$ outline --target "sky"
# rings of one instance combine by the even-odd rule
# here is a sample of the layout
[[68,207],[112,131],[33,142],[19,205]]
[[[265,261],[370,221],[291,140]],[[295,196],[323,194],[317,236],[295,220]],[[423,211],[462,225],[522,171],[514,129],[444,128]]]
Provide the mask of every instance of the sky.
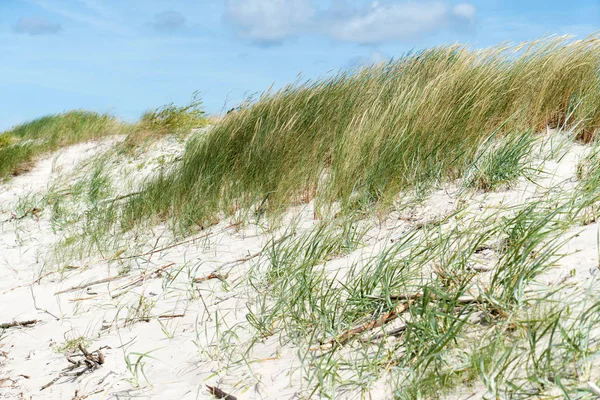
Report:
[[461,1],[439,0],[139,0],[0,0],[0,131],[40,116],[81,108],[111,113],[127,120],[135,120],[146,110],[168,103],[187,104],[194,91],[199,91],[208,113],[217,114],[236,106],[245,98],[259,94],[270,87],[278,88],[301,79],[315,79],[341,70],[397,58],[410,51],[444,44],[465,43],[475,48],[486,47],[508,41],[519,42],[554,34],[573,34],[581,38],[600,30],[600,0],[479,0]]

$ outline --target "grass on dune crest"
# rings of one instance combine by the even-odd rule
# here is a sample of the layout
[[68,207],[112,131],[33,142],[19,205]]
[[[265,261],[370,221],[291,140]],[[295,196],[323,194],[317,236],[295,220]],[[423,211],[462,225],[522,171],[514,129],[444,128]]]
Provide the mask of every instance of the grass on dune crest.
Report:
[[329,204],[338,203],[346,212],[377,205],[384,210],[401,191],[461,176],[476,157],[482,142],[492,134],[537,132],[549,127],[577,128],[581,139],[591,140],[600,124],[600,74],[600,42],[596,35],[576,42],[569,37],[549,38],[514,46],[504,45],[484,50],[474,50],[458,45],[435,48],[410,54],[384,65],[340,73],[332,77],[290,85],[276,92],[266,92],[257,100],[226,116],[209,134],[190,141],[181,164],[147,184],[142,193],[127,202],[124,217],[127,226],[151,217],[172,217],[183,226],[203,225],[221,213],[228,215],[259,205],[258,212],[275,211],[315,197],[323,212]]
[[205,126],[209,123],[198,91],[193,93],[191,101],[187,105],[179,106],[173,103],[167,104],[155,109],[145,112],[137,123],[132,127],[132,131],[128,136],[124,144],[125,150],[131,150],[168,134],[185,135],[195,128],[200,128]]
[[90,111],[78,110],[43,117],[19,125],[10,130],[0,134],[0,180],[27,170],[35,157],[71,145],[108,136],[128,134],[122,148],[127,151],[132,150],[168,134],[187,134],[194,128],[199,128],[205,126],[207,122],[198,93],[195,92],[190,103],[184,106],[178,106],[172,103],[146,112],[138,122],[132,124],[123,122],[108,114],[102,114]]
[[78,143],[124,132],[126,125],[120,122],[115,118],[107,114],[101,114],[94,112],[78,110],[39,118],[20,125],[0,135],[0,180],[27,170],[35,157],[62,147]]

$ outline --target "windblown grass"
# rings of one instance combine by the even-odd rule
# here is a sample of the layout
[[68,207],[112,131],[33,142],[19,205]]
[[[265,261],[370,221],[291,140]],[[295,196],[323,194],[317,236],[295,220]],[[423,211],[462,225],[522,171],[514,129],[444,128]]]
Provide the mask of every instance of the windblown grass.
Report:
[[55,150],[62,147],[111,135],[122,133],[127,127],[112,116],[88,111],[77,110],[40,118],[20,125],[0,135],[0,179],[15,175],[29,168],[30,164],[35,157]]
[[266,92],[256,101],[225,117],[209,134],[190,141],[180,166],[148,183],[140,195],[130,199],[125,210],[125,225],[155,217],[164,218],[172,216],[184,227],[204,224],[220,214],[228,215],[260,204],[260,211],[276,212],[296,203],[316,198],[323,212],[332,204],[338,204],[345,210],[388,208],[400,192],[461,176],[475,158],[482,142],[496,130],[501,138],[507,132],[536,132],[549,127],[577,128],[580,139],[592,140],[600,124],[600,43],[595,35],[578,41],[565,37],[554,37],[514,46],[504,45],[484,50],[472,50],[463,46],[445,46],[410,54],[388,64],[352,71],[344,71],[332,77],[290,85],[275,93]]
[[111,115],[81,110],[70,111],[65,113],[42,117],[17,126],[10,130],[0,134],[0,179],[19,174],[29,168],[34,158],[62,147],[111,135],[128,134],[124,144],[125,149],[130,151],[167,134],[188,134],[192,129],[205,126],[207,122],[198,93],[193,94],[191,102],[183,107],[171,103],[145,113],[137,123],[131,124],[121,122]]
[[155,109],[145,112],[140,119],[133,127],[132,131],[128,136],[125,142],[126,149],[130,149],[134,148],[168,134],[183,135],[190,133],[192,129],[206,126],[208,121],[199,96],[199,92],[194,92],[192,99],[187,105],[182,106],[178,106],[173,103],[167,104]]

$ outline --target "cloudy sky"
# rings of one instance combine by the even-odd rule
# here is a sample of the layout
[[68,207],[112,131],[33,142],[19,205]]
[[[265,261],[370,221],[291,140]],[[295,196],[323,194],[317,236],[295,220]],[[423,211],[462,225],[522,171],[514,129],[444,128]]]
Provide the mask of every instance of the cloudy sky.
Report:
[[461,1],[439,0],[145,0],[0,0],[0,130],[37,116],[78,108],[108,111],[128,119],[137,118],[144,110],[169,102],[186,103],[195,90],[201,91],[208,112],[217,113],[234,106],[246,96],[258,93],[272,85],[278,87],[298,79],[299,73],[305,79],[318,77],[344,68],[396,58],[408,51],[445,43],[464,42],[476,47],[485,47],[502,42],[530,40],[549,34],[572,34],[584,36],[600,29],[600,0],[473,0]]

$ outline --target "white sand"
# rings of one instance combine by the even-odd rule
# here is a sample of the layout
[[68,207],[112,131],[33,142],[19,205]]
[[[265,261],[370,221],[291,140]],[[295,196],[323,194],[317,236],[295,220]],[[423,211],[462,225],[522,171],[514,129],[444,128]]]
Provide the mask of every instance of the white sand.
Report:
[[[211,236],[121,263],[107,260],[112,254],[104,254],[69,265],[59,264],[62,273],[46,274],[57,269],[50,254],[64,232],[54,230],[47,211],[17,219],[14,214],[18,200],[28,195],[44,194],[54,182],[68,181],[83,166],[83,162],[107,149],[110,142],[76,145],[39,161],[33,170],[0,186],[0,232],[0,322],[39,320],[34,326],[8,329],[0,343],[0,398],[29,399],[65,399],[78,398],[101,399],[116,398],[193,399],[213,398],[205,388],[206,384],[215,385],[241,399],[293,398],[303,392],[297,348],[281,344],[277,335],[258,342],[247,356],[247,362],[229,363],[246,349],[238,343],[248,343],[253,338],[246,319],[250,288],[245,279],[253,260],[232,265],[225,264],[259,252],[267,242],[282,231],[268,232],[260,226],[253,225],[237,231],[224,222],[210,229]],[[380,225],[375,220],[363,248],[346,257],[330,261],[327,268],[335,270],[376,252],[418,223],[432,220],[455,209],[459,204],[458,189],[450,186],[434,194],[425,204],[393,215]],[[535,196],[547,187],[561,185],[568,190],[573,185],[576,165],[585,148],[576,144],[560,162],[548,162],[544,169],[550,174],[539,178],[537,187],[524,179],[513,190],[472,196],[467,202],[474,212],[499,204],[517,204]],[[584,288],[598,269],[597,222],[572,231],[581,233],[567,244],[570,255],[561,261],[561,266],[549,272],[540,280],[549,285],[567,280]],[[64,377],[43,391],[39,389],[58,376],[69,363],[56,347],[80,335],[89,339],[88,350],[101,348],[106,359],[104,365],[94,372],[77,377]],[[154,172],[160,155],[172,158],[181,151],[183,144],[171,142],[158,145],[140,160],[127,167],[115,166],[114,174],[123,185],[118,194],[128,193],[146,176]],[[135,243],[142,253],[173,243],[165,227],[159,227]],[[129,313],[137,308],[142,294],[155,303],[150,322],[127,323]],[[299,230],[308,230],[317,224],[310,204],[290,211],[290,216],[299,215]],[[216,279],[190,285],[190,277],[205,277],[218,268],[230,274],[224,283]],[[384,376],[373,388],[371,398],[389,398],[392,390]],[[117,281],[86,287],[86,283],[116,275],[125,266],[132,270]],[[169,272],[181,271],[172,282],[151,273],[166,265]],[[144,273],[149,277],[126,291],[122,287]],[[459,396],[480,398],[483,392],[475,390]],[[85,287],[61,294],[55,293],[77,285]],[[341,396],[355,398],[359,394],[350,392]],[[137,365],[139,354],[149,353]],[[154,318],[162,315],[178,315],[173,318]],[[128,369],[126,358],[133,364]]]

